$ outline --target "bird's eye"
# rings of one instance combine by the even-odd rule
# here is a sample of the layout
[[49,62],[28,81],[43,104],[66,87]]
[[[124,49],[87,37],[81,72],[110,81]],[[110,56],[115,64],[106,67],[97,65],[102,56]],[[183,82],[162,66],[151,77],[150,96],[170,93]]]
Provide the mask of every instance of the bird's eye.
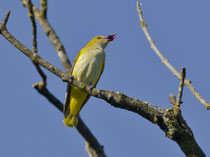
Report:
[[97,39],[101,39],[101,37],[97,37]]

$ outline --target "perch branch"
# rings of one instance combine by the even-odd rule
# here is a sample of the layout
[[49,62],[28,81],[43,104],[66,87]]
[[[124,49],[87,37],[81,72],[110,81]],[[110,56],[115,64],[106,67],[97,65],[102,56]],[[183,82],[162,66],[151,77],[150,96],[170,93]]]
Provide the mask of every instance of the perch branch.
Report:
[[[164,65],[169,68],[174,75],[180,80],[181,80],[181,75],[179,73],[168,61],[160,52],[156,46],[154,41],[152,39],[149,33],[148,34],[147,25],[145,21],[144,21],[142,12],[139,2],[137,2],[137,9],[140,21],[140,25],[151,46],[151,47],[161,60]],[[190,81],[189,80],[185,80],[184,83],[184,85],[188,87],[199,102],[203,104],[207,109],[210,109],[210,103],[206,102],[194,87],[192,86]]]
[[9,33],[5,25],[0,22],[0,34],[6,39],[13,45],[32,60],[45,68],[50,71],[54,74],[59,77],[64,81],[70,83],[89,94],[95,97],[102,99],[106,101],[113,106],[119,108],[134,112],[138,114],[153,123],[158,125],[166,134],[166,136],[170,138],[176,142],[187,156],[201,157],[205,157],[205,155],[199,146],[196,142],[192,133],[192,132],[182,117],[181,112],[177,115],[174,114],[174,108],[169,109],[165,109],[159,108],[146,102],[131,98],[122,93],[111,91],[100,90],[92,87],[76,80],[63,72],[59,69],[40,57],[39,55],[31,51],[21,43],[13,36]]

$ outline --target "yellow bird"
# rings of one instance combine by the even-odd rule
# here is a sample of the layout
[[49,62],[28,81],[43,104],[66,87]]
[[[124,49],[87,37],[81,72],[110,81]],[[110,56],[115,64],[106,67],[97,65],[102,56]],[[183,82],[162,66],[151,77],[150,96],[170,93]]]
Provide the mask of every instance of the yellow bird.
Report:
[[[102,36],[97,36],[92,39],[79,53],[75,59],[71,74],[76,79],[84,83],[92,86],[95,87],[102,73],[104,68],[105,58],[105,53],[104,49],[105,49],[108,43],[116,38],[114,33],[114,35],[110,35],[106,37]],[[64,108],[64,124],[70,127],[72,127],[76,125],[78,121],[78,115],[80,111],[89,98],[90,96],[86,93],[83,91],[72,85],[70,85],[69,88],[70,89],[69,104],[66,104]]]

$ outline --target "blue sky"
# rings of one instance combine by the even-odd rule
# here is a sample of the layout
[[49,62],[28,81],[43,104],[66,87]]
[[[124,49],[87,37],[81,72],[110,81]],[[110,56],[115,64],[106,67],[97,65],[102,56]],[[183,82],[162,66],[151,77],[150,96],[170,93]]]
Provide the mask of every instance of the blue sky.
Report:
[[[136,0],[114,0],[99,1],[95,0],[83,1],[59,1],[49,0],[48,19],[64,45],[72,63],[79,51],[96,35],[102,35],[117,34],[117,38],[106,47],[106,62],[104,72],[96,88],[122,92],[131,97],[146,101],[159,107],[167,108],[171,107],[168,97],[170,93],[177,95],[179,81],[160,61],[149,45],[139,25],[139,20],[136,8]],[[4,38],[0,36],[0,48],[1,52],[0,63],[1,70],[0,85],[1,104],[0,109],[0,156],[42,157],[47,156],[55,157],[60,156],[66,156],[87,157],[84,140],[78,133],[75,128],[70,129],[62,124],[63,115],[32,88],[32,84],[38,82],[40,78],[30,60],[7,42]],[[210,2],[206,0],[201,1],[189,0],[183,1],[150,0],[141,2],[144,18],[148,25],[148,29],[158,48],[174,67],[180,71],[183,65],[187,70],[187,79],[192,80],[193,85],[207,101],[210,101],[209,96],[210,86],[209,82],[210,74],[209,68],[210,48],[210,22],[209,18]],[[102,100],[91,98],[81,112],[81,116],[102,145],[104,145],[107,156],[119,157],[154,156],[166,156],[175,157],[184,155],[176,143],[165,137],[164,133],[158,127],[136,114],[120,109],[114,108]],[[195,98],[188,89],[184,88],[183,103],[181,107],[184,118],[193,131],[196,140],[207,156],[210,156],[210,140],[209,127],[210,113]],[[31,27],[27,11],[19,1],[2,0],[0,7],[0,19],[2,20],[7,10],[12,10],[7,26],[9,31],[24,44],[31,49]],[[41,56],[59,68],[64,70],[53,47],[38,24],[38,51]],[[44,69],[48,77],[48,87],[63,103],[64,99],[66,84]],[[33,3],[39,4],[37,0]]]

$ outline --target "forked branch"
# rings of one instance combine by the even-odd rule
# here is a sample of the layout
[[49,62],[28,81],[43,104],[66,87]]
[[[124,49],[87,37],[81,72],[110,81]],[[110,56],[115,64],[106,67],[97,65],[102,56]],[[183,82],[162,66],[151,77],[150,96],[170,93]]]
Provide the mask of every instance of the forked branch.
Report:
[[[161,60],[164,65],[180,80],[181,80],[181,75],[179,73],[168,61],[160,52],[156,46],[154,41],[152,39],[149,33],[148,34],[147,25],[143,18],[143,15],[140,4],[141,3],[137,2],[137,9],[140,21],[140,25],[151,46],[151,47]],[[207,109],[210,109],[210,103],[206,102],[194,87],[192,86],[190,81],[189,80],[185,80],[184,83],[184,85],[188,87],[199,102],[203,104]]]

